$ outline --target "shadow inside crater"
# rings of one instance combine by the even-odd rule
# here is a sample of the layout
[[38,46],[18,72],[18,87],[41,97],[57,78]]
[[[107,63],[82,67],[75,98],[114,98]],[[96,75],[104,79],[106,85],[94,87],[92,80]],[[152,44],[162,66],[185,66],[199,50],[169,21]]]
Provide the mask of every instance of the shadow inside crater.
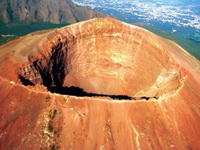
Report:
[[103,97],[109,97],[115,100],[149,100],[150,98],[159,99],[156,97],[148,97],[144,96],[140,97],[132,97],[125,95],[107,95],[103,94],[89,93],[86,92],[82,89],[78,87],[49,87],[48,90],[53,93],[57,93],[65,95],[77,96],[82,97],[98,97],[96,96]]
[[[115,100],[149,100],[151,98],[158,99],[158,97],[148,97],[144,96],[140,97],[132,97],[125,95],[109,95],[103,94],[89,93],[85,92],[82,88],[77,87],[73,87],[74,86],[70,87],[47,87],[50,92],[52,93],[56,93],[64,95],[76,96],[81,97],[109,97]],[[30,81],[19,75],[19,79],[20,79],[23,85],[28,86],[26,85],[34,86],[34,84]]]

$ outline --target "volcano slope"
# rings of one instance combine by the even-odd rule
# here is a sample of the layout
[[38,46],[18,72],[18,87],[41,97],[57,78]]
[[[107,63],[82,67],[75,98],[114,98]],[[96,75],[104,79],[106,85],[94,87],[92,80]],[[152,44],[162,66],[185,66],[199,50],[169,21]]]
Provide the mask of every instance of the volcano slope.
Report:
[[182,150],[187,149],[191,149],[195,150],[200,149],[200,142],[200,62],[175,43],[136,26],[130,25],[111,18],[95,19],[54,30],[33,33],[6,44],[0,47],[0,144],[0,149],[97,149],[118,149],[116,150],[129,149],[148,150],[175,149]]

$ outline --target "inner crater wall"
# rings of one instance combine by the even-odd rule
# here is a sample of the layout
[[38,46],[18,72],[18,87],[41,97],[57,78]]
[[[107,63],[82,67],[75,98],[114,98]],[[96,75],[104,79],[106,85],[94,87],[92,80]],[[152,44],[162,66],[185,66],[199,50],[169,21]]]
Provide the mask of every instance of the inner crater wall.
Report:
[[[181,87],[181,85],[184,81],[184,77],[172,60],[166,52],[166,49],[170,49],[157,36],[138,27],[128,25],[124,23],[120,23],[116,20],[109,21],[109,20],[103,22],[99,21],[89,22],[62,28],[49,34],[48,38],[43,41],[29,56],[29,62],[24,64],[19,73],[20,78],[30,84],[42,84],[48,87],[77,87],[82,89],[86,92],[91,93],[110,95],[126,95],[132,97],[140,96],[157,97],[168,94],[172,94]],[[154,39],[150,38],[154,35]]]

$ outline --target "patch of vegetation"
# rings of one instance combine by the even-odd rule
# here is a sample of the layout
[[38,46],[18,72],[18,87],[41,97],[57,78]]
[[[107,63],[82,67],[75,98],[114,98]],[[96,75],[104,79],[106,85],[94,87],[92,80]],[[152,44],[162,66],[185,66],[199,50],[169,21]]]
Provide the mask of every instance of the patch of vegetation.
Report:
[[59,143],[58,138],[61,132],[61,128],[57,127],[59,126],[54,127],[55,124],[53,123],[56,121],[54,121],[57,115],[59,115],[59,111],[58,113],[57,109],[49,109],[47,110],[49,111],[45,112],[44,119],[44,123],[45,123],[43,131],[43,136],[41,144],[40,150],[56,150],[60,149],[60,147]]
[[48,128],[49,132],[53,132],[53,126],[51,121],[49,125],[48,123]]
[[2,45],[8,42],[16,39],[20,37],[19,36],[5,37],[1,37],[0,35],[0,45]]
[[50,110],[50,114],[49,115],[50,121],[48,123],[48,130],[49,132],[53,132],[53,128],[54,130],[53,125],[53,120],[55,117],[57,113],[57,112],[56,108],[55,110]]
[[69,24],[60,24],[44,23],[29,23],[29,24],[21,22],[20,23],[18,22],[19,23],[15,23],[4,25],[6,24],[0,24],[0,35],[13,35],[15,36],[9,37],[2,37],[0,36],[0,45],[4,44],[10,41],[30,33],[33,32],[42,30],[51,29],[62,27],[67,25]]

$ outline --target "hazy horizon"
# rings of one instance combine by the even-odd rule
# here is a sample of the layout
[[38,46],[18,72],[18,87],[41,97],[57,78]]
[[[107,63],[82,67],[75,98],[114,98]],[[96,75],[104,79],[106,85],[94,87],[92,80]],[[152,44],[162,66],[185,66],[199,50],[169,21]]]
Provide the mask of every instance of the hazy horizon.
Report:
[[161,30],[167,31],[182,36],[186,38],[191,38],[200,41],[200,5],[199,1],[195,0],[171,0],[167,1],[163,0],[129,0],[119,1],[115,0],[111,1],[107,0],[72,0],[77,4],[89,7],[117,17],[119,19],[123,21],[130,22],[146,23]]

